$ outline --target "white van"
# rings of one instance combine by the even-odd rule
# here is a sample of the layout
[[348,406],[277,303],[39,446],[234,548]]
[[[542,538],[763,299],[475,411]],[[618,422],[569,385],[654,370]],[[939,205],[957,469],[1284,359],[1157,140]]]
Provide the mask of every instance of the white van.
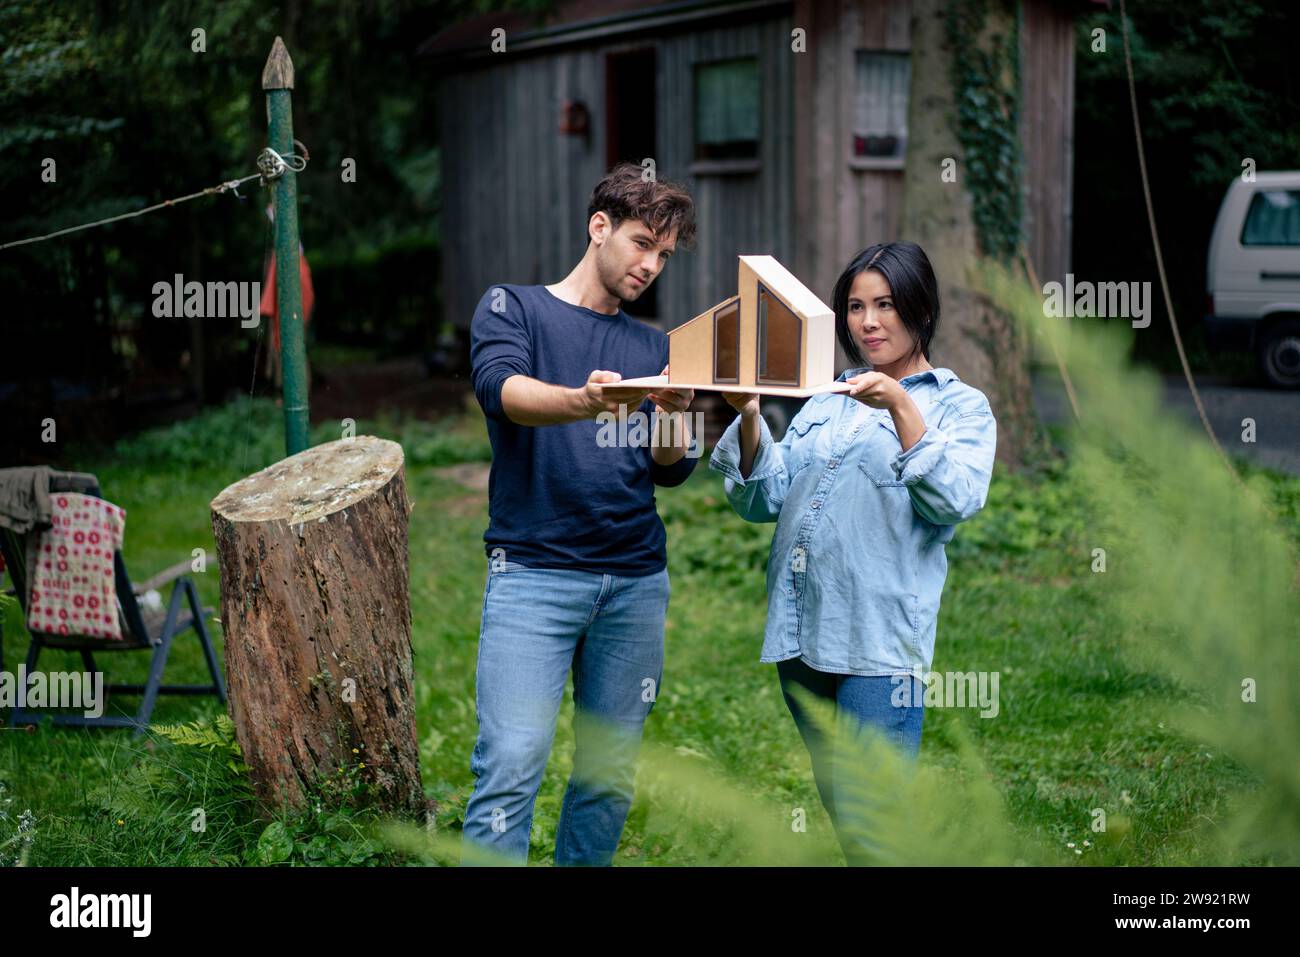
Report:
[[1262,375],[1274,386],[1300,389],[1300,171],[1257,173],[1253,183],[1235,178],[1225,193],[1212,234],[1207,263],[1207,296],[1206,335],[1212,347],[1252,349],[1256,353]]

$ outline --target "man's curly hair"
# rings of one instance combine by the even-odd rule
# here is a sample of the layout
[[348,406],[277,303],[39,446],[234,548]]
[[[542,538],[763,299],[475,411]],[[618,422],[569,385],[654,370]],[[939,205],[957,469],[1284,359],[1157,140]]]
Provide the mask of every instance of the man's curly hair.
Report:
[[615,229],[626,219],[640,220],[660,241],[677,230],[677,244],[690,249],[695,237],[695,205],[685,187],[672,182],[643,178],[643,167],[630,162],[616,164],[595,187],[589,203],[587,221],[598,211],[603,211],[609,216]]

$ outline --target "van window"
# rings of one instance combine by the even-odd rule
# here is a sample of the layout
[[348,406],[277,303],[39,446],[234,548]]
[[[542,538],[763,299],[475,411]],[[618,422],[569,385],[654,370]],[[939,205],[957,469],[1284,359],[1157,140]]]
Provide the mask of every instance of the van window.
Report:
[[1241,234],[1241,245],[1246,246],[1300,246],[1300,191],[1292,190],[1257,191],[1252,198]]

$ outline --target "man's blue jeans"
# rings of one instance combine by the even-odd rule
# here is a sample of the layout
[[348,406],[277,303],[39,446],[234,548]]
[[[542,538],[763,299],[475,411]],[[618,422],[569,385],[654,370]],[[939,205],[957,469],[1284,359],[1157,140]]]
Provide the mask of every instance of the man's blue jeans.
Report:
[[556,865],[609,865],[617,846],[630,806],[642,728],[660,690],[663,669],[664,623],[670,592],[667,570],[637,578],[570,570],[532,568],[497,560],[489,563],[478,650],[476,701],[479,732],[470,763],[477,782],[466,809],[462,845],[462,863],[526,863],[534,803],[551,748],[568,673],[573,672],[575,709],[573,770],[562,803],[556,840]]

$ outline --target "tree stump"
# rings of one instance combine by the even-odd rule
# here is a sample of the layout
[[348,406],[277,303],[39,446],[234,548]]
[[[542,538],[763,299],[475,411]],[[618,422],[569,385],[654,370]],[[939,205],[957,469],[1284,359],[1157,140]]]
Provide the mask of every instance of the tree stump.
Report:
[[402,448],[396,443],[367,435],[312,447],[229,486],[210,503],[220,565],[222,618],[230,708],[239,742],[262,807],[305,806],[307,790],[354,773],[373,786],[374,806],[389,812],[419,814],[424,806],[414,711],[407,526],[410,508],[405,490]]

